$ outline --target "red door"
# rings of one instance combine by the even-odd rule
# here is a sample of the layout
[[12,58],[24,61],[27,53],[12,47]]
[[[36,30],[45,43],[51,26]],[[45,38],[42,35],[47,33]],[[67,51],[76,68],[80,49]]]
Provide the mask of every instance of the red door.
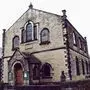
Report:
[[21,65],[22,64],[17,64],[14,66],[15,78],[15,84],[18,85],[23,85],[23,71]]

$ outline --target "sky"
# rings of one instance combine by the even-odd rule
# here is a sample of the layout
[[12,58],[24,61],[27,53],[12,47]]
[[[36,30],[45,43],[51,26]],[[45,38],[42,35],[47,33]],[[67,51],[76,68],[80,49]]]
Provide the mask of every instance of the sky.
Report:
[[67,14],[67,18],[72,24],[76,29],[83,37],[87,37],[87,40],[89,52],[90,54],[90,21],[89,23],[90,19],[90,9],[89,11],[90,5],[90,0],[0,0],[0,47],[2,47],[2,29],[6,29],[7,30],[21,15],[27,10],[29,5],[30,5],[30,1],[32,3],[34,8],[50,12],[57,14],[62,15],[62,10],[65,9],[66,9],[67,13],[65,14]]

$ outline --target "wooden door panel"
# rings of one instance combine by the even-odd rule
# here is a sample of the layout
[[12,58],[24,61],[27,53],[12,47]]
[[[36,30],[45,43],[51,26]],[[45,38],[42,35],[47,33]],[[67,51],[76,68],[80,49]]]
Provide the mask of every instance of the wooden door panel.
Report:
[[16,73],[15,79],[16,77],[16,84],[21,85],[23,84],[23,72],[20,68],[20,70],[18,70],[14,73]]

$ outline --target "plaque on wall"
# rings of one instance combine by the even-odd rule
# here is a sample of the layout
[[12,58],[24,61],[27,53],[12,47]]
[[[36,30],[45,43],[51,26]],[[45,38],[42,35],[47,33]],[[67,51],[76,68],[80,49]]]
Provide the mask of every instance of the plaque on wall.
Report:
[[14,73],[10,72],[9,71],[8,76],[9,81],[12,81],[13,79],[13,74]]
[[23,76],[24,78],[24,80],[29,80],[29,72],[27,71],[25,71]]

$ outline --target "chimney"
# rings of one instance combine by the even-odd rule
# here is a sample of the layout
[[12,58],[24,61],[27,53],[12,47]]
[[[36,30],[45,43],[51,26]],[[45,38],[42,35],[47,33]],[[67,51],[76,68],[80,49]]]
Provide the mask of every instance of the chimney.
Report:
[[63,11],[62,9],[63,16],[62,16],[64,20],[67,18],[66,12],[65,8]]
[[87,37],[83,37],[86,39],[87,39]]

